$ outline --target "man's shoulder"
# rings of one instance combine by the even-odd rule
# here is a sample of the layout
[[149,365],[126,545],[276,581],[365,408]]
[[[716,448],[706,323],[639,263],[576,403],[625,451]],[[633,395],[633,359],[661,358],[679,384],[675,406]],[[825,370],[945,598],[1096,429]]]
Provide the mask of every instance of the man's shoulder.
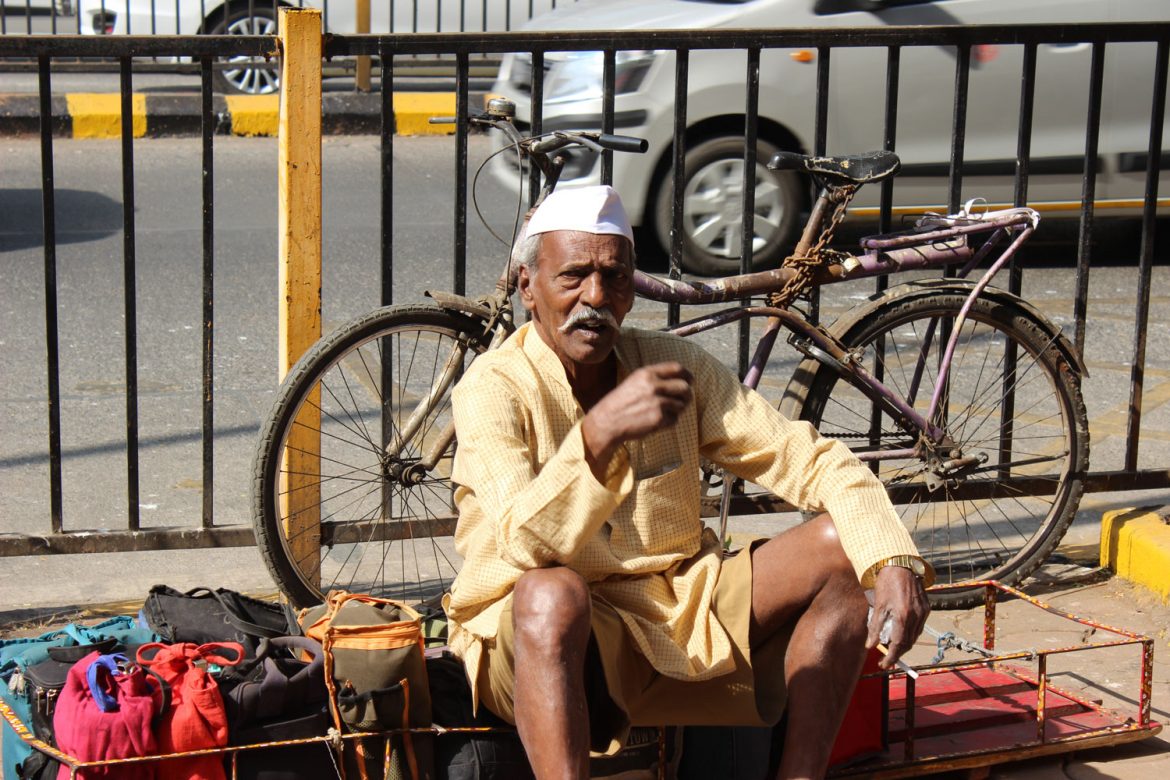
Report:
[[622,335],[624,341],[635,346],[642,359],[642,364],[647,364],[675,360],[689,367],[696,363],[710,364],[719,362],[713,355],[696,342],[668,332],[631,327],[623,328]]
[[525,355],[522,347],[514,334],[496,348],[476,357],[459,382],[456,389],[483,383],[515,385],[524,383],[525,379],[534,376],[530,362]]

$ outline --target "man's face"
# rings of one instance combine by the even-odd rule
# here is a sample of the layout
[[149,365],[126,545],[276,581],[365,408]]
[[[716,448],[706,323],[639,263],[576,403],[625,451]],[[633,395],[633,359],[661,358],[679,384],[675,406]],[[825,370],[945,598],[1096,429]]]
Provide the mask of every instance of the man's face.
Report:
[[[622,236],[573,231],[554,231],[542,235],[536,273],[532,274],[523,266],[519,273],[519,289],[522,302],[532,315],[534,326],[560,359],[572,377],[578,365],[599,364],[608,357],[618,337],[618,327],[631,308],[634,300],[633,267],[629,242]],[[612,325],[592,317],[579,322],[573,321],[591,308],[608,311],[614,316]]]

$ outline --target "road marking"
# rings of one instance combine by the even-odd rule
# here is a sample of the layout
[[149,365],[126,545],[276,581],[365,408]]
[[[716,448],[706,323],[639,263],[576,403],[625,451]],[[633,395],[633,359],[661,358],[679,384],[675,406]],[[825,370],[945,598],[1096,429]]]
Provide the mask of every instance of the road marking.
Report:
[[429,118],[437,116],[454,116],[456,111],[456,97],[454,93],[393,93],[393,104],[397,135],[445,135],[454,133],[455,124],[429,124]]
[[276,136],[278,132],[279,118],[279,95],[226,95],[225,99],[231,120],[231,131],[234,136]]
[[[116,93],[67,93],[66,100],[69,114],[72,119],[73,138],[121,138],[122,128],[121,94]],[[134,138],[143,137],[146,132],[146,98],[144,94],[136,93],[131,95],[132,133]]]
[[1165,601],[1170,597],[1170,529],[1157,509],[1145,508],[1115,510],[1104,513],[1102,520],[1100,552],[1100,564],[1111,568],[1119,576],[1153,590]]

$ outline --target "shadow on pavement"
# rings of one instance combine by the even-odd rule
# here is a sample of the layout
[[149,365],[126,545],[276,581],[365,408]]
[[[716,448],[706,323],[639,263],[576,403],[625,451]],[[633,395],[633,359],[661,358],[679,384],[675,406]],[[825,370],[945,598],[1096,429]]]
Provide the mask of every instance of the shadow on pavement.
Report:
[[[123,222],[123,208],[121,203],[97,192],[69,189],[57,189],[55,194],[56,238],[58,244],[70,244],[101,239],[121,231]],[[0,189],[0,252],[36,248],[44,245],[41,189]]]

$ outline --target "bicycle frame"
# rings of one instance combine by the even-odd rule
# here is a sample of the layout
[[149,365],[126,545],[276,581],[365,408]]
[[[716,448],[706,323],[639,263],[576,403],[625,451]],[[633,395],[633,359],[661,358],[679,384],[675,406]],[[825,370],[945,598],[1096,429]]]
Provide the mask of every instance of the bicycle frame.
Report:
[[[793,345],[805,355],[833,367],[904,428],[935,446],[947,445],[945,430],[936,424],[958,336],[970,306],[1033,233],[1040,217],[1031,208],[994,211],[975,217],[965,210],[956,215],[927,218],[919,224],[931,229],[872,236],[861,240],[862,254],[849,256],[842,263],[819,267],[813,282],[818,286],[841,281],[872,277],[899,271],[962,265],[957,277],[966,278],[1011,233],[1016,234],[975,283],[952,329],[939,368],[938,379],[925,416],[912,408],[924,371],[924,362],[934,332],[928,333],[908,399],[901,398],[865,369],[859,356],[847,350],[823,329],[810,323],[799,311],[771,306],[730,307],[677,325],[669,331],[681,336],[690,336],[749,317],[769,318],[742,382],[755,390],[763,373],[780,327],[786,327],[796,340]],[[740,299],[779,290],[795,273],[790,267],[723,278],[710,282],[687,282],[659,278],[636,271],[635,288],[640,296],[660,302],[680,304],[702,304]],[[864,460],[903,458],[918,454],[916,448],[858,454]],[[966,237],[981,233],[992,233],[976,253],[971,250]]]

